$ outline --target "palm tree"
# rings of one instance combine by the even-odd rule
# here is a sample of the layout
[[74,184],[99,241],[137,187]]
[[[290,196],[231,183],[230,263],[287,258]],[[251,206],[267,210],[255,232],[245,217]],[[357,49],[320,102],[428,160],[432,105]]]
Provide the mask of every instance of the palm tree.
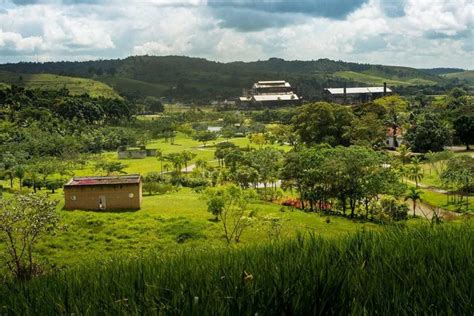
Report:
[[164,158],[163,151],[159,149],[157,149],[156,152],[156,156],[157,158],[160,162],[160,175],[163,171],[163,162]]
[[405,197],[405,201],[409,200],[410,199],[412,201],[413,205],[413,217],[415,217],[415,212],[418,200],[420,203],[421,201],[421,196],[423,192],[412,187],[409,188],[409,192]]
[[412,165],[409,170],[409,178],[414,181],[415,181],[416,187],[417,189],[419,182],[423,179],[424,173],[423,175],[423,171],[420,165],[420,159],[416,157],[412,159]]
[[401,144],[397,149],[397,153],[398,151],[400,159],[402,162],[402,164],[404,164],[409,161],[411,154],[410,148],[404,144]]

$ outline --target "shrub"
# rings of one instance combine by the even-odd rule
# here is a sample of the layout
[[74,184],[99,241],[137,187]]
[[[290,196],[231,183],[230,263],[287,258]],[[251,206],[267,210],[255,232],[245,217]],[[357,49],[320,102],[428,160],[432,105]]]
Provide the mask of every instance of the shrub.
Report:
[[376,209],[377,216],[379,220],[383,222],[396,221],[406,220],[408,217],[408,210],[409,210],[408,206],[404,203],[391,196],[382,197],[379,202],[378,209]]

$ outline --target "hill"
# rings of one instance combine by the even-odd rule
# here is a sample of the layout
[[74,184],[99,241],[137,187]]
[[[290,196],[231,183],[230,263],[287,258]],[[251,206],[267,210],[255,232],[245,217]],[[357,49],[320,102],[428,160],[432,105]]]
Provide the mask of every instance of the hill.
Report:
[[435,75],[439,76],[442,75],[453,73],[462,72],[464,71],[464,69],[458,68],[432,68],[428,69],[419,69],[419,70],[428,74]]
[[435,85],[446,80],[436,75],[430,74],[413,68],[352,63],[323,59],[308,61],[289,61],[277,58],[271,58],[265,61],[220,63],[204,59],[179,56],[135,56],[123,59],[75,62],[20,63],[0,65],[0,69],[11,72],[35,74],[48,73],[60,75],[89,78],[109,84],[121,94],[130,98],[142,98],[147,95],[168,97],[182,100],[203,101],[236,97],[242,93],[242,89],[251,87],[252,83],[259,80],[267,80],[286,79],[307,99],[315,99],[321,96],[324,87],[348,85],[349,86],[380,84],[387,81],[391,86]]
[[24,87],[31,89],[50,90],[58,90],[64,88],[68,89],[71,95],[75,95],[88,94],[92,97],[121,98],[112,88],[105,83],[85,78],[79,78],[50,74],[31,74],[17,73],[5,71],[0,71],[0,89],[6,88],[13,84],[14,85]]
[[467,71],[457,72],[446,74],[445,73],[444,77],[452,79],[457,78],[457,79],[466,81],[472,83],[470,84],[474,83],[474,70],[469,70]]

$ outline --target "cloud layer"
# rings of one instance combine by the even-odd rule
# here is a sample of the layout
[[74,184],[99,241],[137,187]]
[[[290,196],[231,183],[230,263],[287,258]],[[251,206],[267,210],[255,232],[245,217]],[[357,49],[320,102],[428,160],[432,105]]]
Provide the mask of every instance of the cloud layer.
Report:
[[0,0],[0,62],[63,60],[81,60],[105,58],[119,58],[131,55],[189,55],[222,61],[266,59],[270,57],[305,60],[323,58],[340,59],[350,61],[422,67],[451,66],[473,69],[474,51],[474,3],[470,0],[263,0],[152,0],[130,1],[106,0]]

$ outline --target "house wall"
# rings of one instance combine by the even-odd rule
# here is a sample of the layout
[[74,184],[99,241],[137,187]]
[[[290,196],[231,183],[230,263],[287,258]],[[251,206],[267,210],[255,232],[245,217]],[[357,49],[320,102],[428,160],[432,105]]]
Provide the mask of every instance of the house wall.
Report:
[[[101,210],[99,207],[99,200],[101,196],[105,197],[105,209],[110,211],[122,209],[140,209],[142,198],[142,185],[141,182],[137,184],[103,185],[79,186],[64,187],[65,205],[65,209],[71,210],[75,209],[82,210]],[[134,194],[132,198],[128,197],[130,193]]]
[[118,151],[118,159],[142,159],[146,157],[147,155],[147,150],[126,150],[124,151]]

